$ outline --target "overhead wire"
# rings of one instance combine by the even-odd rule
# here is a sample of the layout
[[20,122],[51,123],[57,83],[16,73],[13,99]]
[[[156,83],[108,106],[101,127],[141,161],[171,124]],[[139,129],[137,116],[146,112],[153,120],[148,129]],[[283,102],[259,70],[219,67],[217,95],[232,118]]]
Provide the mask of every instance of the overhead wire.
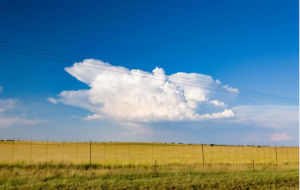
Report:
[[[245,89],[239,88],[238,90],[241,92],[246,92],[244,93],[255,95],[271,98],[281,99],[283,100],[299,102],[297,99],[280,96],[271,94],[264,93],[256,91],[247,90]],[[156,73],[156,75],[163,75],[164,77],[166,76],[170,78],[174,78],[182,80],[189,82],[196,83],[202,83],[214,86],[218,88],[229,88],[227,87],[222,86],[219,84],[217,84],[209,82],[196,80],[193,80],[182,77],[172,75],[170,76],[163,74]],[[75,56],[68,54],[61,53],[54,51],[47,50],[39,48],[35,48],[30,46],[26,46],[14,43],[2,41],[0,41],[0,43],[4,43],[13,45],[23,47],[40,50],[40,51],[44,51],[64,55],[81,58],[81,59],[85,59],[83,57]],[[0,45],[0,46],[25,51],[41,54],[46,55],[57,57],[65,59],[69,59],[74,61],[78,61],[76,59],[72,58],[66,57],[50,54],[39,52],[34,51],[21,48],[12,47],[10,46]],[[85,62],[94,64],[94,62],[92,62],[85,60]],[[103,67],[109,67],[111,66],[104,65],[100,65]],[[125,68],[117,68],[120,69],[126,70]],[[134,72],[138,72],[133,70],[132,70]]]
[[[211,85],[214,83],[209,83],[201,81],[195,82],[197,81],[189,80],[181,80],[186,78],[172,76],[164,75],[163,73],[162,77],[167,77],[172,80],[179,84],[182,84],[190,86],[194,86],[199,87],[199,86],[189,84],[180,82],[178,82],[178,80],[180,81],[197,84],[203,86],[208,89],[224,92],[243,95],[246,96],[258,98],[287,103],[296,104],[298,100],[279,96],[277,98],[275,95],[272,97],[264,96],[267,94],[252,94],[248,92],[247,94],[243,94],[246,92],[238,93],[236,93],[228,90],[227,88],[223,86],[217,85]],[[49,60],[71,64],[70,62],[62,60],[52,59],[54,58],[49,58],[23,53],[6,50],[0,49],[0,51],[4,51],[12,53],[19,54],[27,56],[35,57],[43,59],[47,59]],[[109,67],[106,65],[100,65],[92,64],[99,67],[94,67],[89,65],[79,64],[77,65],[81,66],[84,66],[92,68],[100,69],[108,71],[121,73],[124,74],[128,74],[141,77],[150,78],[143,75],[144,76],[136,75],[135,75],[131,73],[127,73],[121,72],[114,70],[110,70],[102,68],[100,67]],[[52,56],[61,58],[65,59],[65,57],[49,54],[33,51],[20,48],[18,48],[1,45],[0,46],[5,47],[7,47],[29,52]],[[150,77],[151,79],[162,80],[154,77]],[[123,68],[121,68],[127,71],[129,71],[127,69]],[[206,84],[198,84],[202,82]],[[133,72],[139,72],[134,70],[133,70]],[[227,89],[226,91],[222,90],[223,89]],[[157,76],[160,73],[156,73]],[[71,58],[67,58],[67,59],[71,59],[74,60]],[[282,99],[285,98],[287,99]]]

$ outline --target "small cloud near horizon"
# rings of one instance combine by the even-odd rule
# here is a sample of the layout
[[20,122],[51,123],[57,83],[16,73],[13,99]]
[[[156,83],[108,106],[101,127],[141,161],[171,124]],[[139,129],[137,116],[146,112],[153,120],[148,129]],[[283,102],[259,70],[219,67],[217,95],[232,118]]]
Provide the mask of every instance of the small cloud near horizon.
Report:
[[270,134],[269,136],[271,141],[288,141],[292,139],[292,137],[284,132],[285,133],[278,133]]

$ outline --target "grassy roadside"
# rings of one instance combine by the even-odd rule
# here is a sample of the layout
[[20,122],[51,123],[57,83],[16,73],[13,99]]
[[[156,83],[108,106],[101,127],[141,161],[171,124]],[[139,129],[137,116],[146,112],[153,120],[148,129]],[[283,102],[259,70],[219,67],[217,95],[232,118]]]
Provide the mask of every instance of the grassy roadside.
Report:
[[43,168],[35,167],[8,167],[2,166],[0,169],[0,189],[299,189],[299,169],[293,169],[264,170],[256,171],[237,171],[233,172],[227,171],[208,171],[204,172],[194,171],[188,171],[168,172],[168,170],[162,171],[155,174],[151,171],[145,169],[141,169],[137,171],[133,170],[119,170],[103,169],[95,167],[47,167]]

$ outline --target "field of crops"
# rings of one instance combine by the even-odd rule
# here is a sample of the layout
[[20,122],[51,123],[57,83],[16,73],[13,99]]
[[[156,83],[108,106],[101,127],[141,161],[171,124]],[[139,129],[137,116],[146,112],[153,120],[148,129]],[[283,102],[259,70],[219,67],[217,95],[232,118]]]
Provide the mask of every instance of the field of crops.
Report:
[[[0,141],[0,188],[7,189],[15,187],[22,189],[39,189],[43,188],[54,189],[61,187],[67,189],[104,187],[101,189],[136,189],[140,187],[147,189],[229,189],[235,188],[240,189],[278,189],[299,189],[299,151],[298,147],[239,146],[226,146],[194,144],[152,143],[96,142],[65,142],[41,141],[16,141]],[[179,182],[185,180],[184,184]]]

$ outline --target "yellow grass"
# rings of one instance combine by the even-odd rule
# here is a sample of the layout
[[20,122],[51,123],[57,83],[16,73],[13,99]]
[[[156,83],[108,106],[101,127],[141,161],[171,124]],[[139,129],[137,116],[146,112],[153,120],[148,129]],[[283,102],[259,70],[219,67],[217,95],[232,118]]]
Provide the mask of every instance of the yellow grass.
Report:
[[[203,160],[202,145],[152,143],[131,143],[101,142],[91,142],[91,160],[92,164],[112,165],[128,165],[132,164],[137,165],[153,165],[156,161],[158,165],[169,165],[176,164],[189,165],[196,164],[203,165]],[[78,142],[28,141],[0,141],[0,164],[23,163],[33,164],[38,163],[50,163],[54,164],[58,163],[73,164],[90,164],[90,142]],[[276,157],[275,147],[262,147],[240,146],[214,146],[204,145],[203,148],[205,165],[227,164],[232,165],[242,165],[253,164],[253,159],[256,165],[299,165],[299,147],[277,147],[277,164]]]

